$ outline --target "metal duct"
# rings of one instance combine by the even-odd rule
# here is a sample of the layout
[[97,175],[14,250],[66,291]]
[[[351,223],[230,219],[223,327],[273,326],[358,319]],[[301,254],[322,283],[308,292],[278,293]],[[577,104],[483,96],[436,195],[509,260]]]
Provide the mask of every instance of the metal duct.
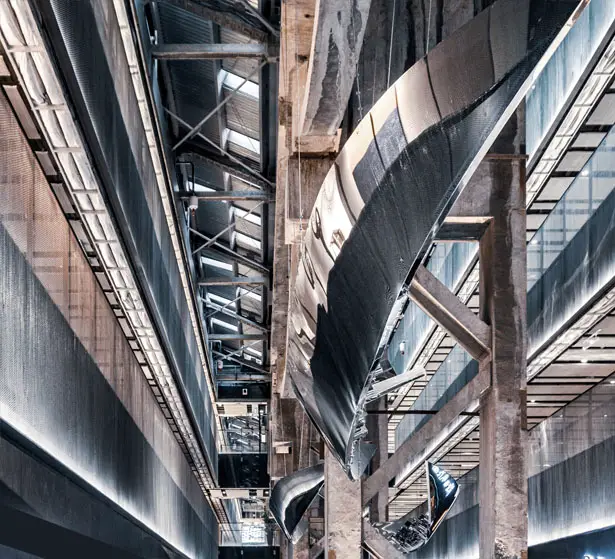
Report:
[[353,133],[324,181],[310,217],[290,309],[288,369],[296,391],[306,411],[350,477],[359,478],[368,458],[359,444],[366,432],[364,404],[372,379],[372,368],[396,300],[416,269],[448,211],[483,157],[587,2],[576,0],[500,0],[484,11],[412,67],[383,96]]

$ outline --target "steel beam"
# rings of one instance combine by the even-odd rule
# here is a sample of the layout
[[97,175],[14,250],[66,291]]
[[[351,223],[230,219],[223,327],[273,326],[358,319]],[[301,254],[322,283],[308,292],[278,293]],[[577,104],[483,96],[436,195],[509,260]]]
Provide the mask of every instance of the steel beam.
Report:
[[171,4],[206,20],[211,21],[221,26],[240,33],[249,38],[262,42],[267,38],[268,34],[267,30],[262,28],[262,23],[255,18],[251,18],[253,22],[248,21],[250,18],[241,17],[238,13],[229,9],[221,10],[221,2],[208,0],[164,0],[167,4]]
[[216,314],[220,313],[239,321],[253,328],[255,328],[265,332],[269,331],[268,327],[264,325],[249,319],[229,309],[211,302],[208,303],[206,303],[208,308],[213,309],[211,310],[215,311],[208,315],[213,316]]
[[261,373],[267,375],[271,373],[262,366],[252,362],[230,354],[222,351],[212,350],[212,355],[213,355],[222,360],[229,360],[240,365]]
[[[244,175],[262,181],[270,187],[274,186],[272,182],[262,176],[257,170],[245,163],[239,158],[234,156],[215,142],[200,132],[196,132],[196,136],[200,138],[212,148],[225,156],[236,165],[236,168],[242,168],[248,174]],[[165,107],[163,109],[170,117],[189,129],[193,129],[195,127]]]
[[272,196],[266,192],[254,190],[256,191],[225,191],[203,192],[196,193],[186,192],[181,192],[177,194],[177,197],[182,200],[188,200],[196,196],[197,200],[206,202],[211,201],[255,201],[272,202],[273,200]]
[[[409,462],[445,433],[449,427],[462,413],[467,411],[475,405],[481,396],[490,386],[490,376],[487,368],[483,369],[431,418],[426,424],[410,437],[369,477],[362,482],[362,496],[363,506],[367,506],[373,497],[407,466]],[[447,439],[453,433],[448,433]]]
[[209,60],[243,58],[268,58],[268,48],[266,44],[258,43],[252,43],[228,44],[225,43],[221,44],[165,44],[154,47],[153,52],[155,58],[166,60]]
[[[213,244],[222,236],[228,231],[233,230],[237,223],[233,220],[223,229],[217,233],[210,239],[192,251],[193,255],[207,248]],[[258,209],[262,206],[263,202],[259,202],[256,206],[253,207],[242,217],[245,218],[254,213]]]
[[226,333],[222,334],[218,333],[209,333],[208,336],[209,341],[221,341],[219,342],[228,341],[266,341],[268,337],[267,333],[253,334],[246,334],[238,332],[232,333]]
[[230,159],[213,152],[206,151],[192,143],[188,142],[186,151],[182,154],[184,158],[192,159],[196,161],[216,168],[233,176],[258,187],[265,191],[270,191],[273,183],[263,178],[248,172]]
[[491,328],[477,317],[471,310],[429,271],[422,265],[416,273],[410,287],[410,296],[421,308],[457,340],[472,357],[478,360],[482,360],[488,357],[491,350]]
[[203,278],[198,281],[199,286],[209,287],[222,286],[232,286],[253,285],[260,284],[258,285],[266,284],[269,280],[263,276],[233,276],[231,277],[221,277]]
[[218,102],[216,106],[212,109],[177,142],[171,149],[175,152],[184,142],[198,134],[199,136],[215,145],[221,152],[225,153],[228,157],[233,157],[229,153],[225,151],[210,140],[201,134],[199,132],[202,127],[210,118],[219,113],[219,112],[227,103],[231,101],[238,92],[254,77],[259,73],[268,61],[265,60],[237,85],[231,92]]
[[194,229],[190,228],[190,232],[208,242],[213,240],[214,241],[202,250],[212,251],[223,255],[239,263],[252,268],[266,274],[270,272],[269,268],[261,263],[255,261],[250,258],[238,253],[223,243],[216,241]]
[[[222,242],[216,241],[204,251],[214,254],[216,256],[226,258],[238,263],[249,267],[264,274],[269,274],[271,270],[263,264],[243,255],[238,253]],[[191,232],[199,236],[205,240],[209,240],[210,238],[196,231],[191,229]]]

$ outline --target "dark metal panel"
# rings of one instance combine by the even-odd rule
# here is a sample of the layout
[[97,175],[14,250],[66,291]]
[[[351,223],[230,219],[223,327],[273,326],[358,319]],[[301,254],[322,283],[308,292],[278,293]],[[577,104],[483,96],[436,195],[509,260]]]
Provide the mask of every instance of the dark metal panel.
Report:
[[[116,87],[116,79],[132,80],[126,59],[111,56],[112,51],[101,35],[96,4],[89,1],[75,3],[68,0],[50,0],[38,4],[47,30],[96,168],[99,174],[146,300],[161,338],[177,384],[184,398],[186,407],[213,471],[217,463],[212,405],[203,376],[206,364],[200,362],[197,341],[191,323],[188,301],[183,291],[177,259],[172,249],[171,235],[165,218],[161,197],[156,185],[154,168],[147,150],[135,148],[145,142],[144,135],[139,136],[139,127],[129,126],[125,115],[140,119],[137,99],[130,89],[121,90]],[[119,93],[125,94],[120,104]]]
[[[61,211],[7,105],[2,103],[0,117],[3,133],[0,140],[0,322],[5,326],[0,331],[0,425],[4,437],[8,426],[43,454],[50,454],[77,478],[114,504],[133,524],[142,524],[175,547],[194,557],[209,557],[200,550],[215,549],[216,520],[144,376],[136,358]],[[40,472],[40,462],[29,466],[0,441],[0,480],[51,522],[77,527],[109,543],[119,543],[120,535],[97,523],[97,514],[81,516],[86,507],[69,504],[69,488],[55,492],[56,484]],[[164,508],[154,505],[165,501]]]
[[[288,367],[295,388],[310,417],[351,477],[358,477],[364,464],[358,443],[364,434],[364,396],[372,381],[371,371],[390,312],[403,286],[412,275],[456,197],[535,79],[534,69],[552,54],[554,38],[565,35],[564,24],[579,6],[579,1],[499,0],[482,15],[430,52],[419,71],[410,70],[394,86],[394,94],[385,94],[350,137],[337,160],[337,169],[328,174],[311,215],[291,306]],[[439,117],[436,123],[409,120],[404,109],[429,100],[413,96],[412,79],[423,80],[426,72],[431,103],[436,105]],[[403,128],[405,140],[394,142],[388,137]],[[506,32],[494,33],[500,28],[491,22],[507,20]]]
[[235,453],[219,453],[219,486],[225,488],[264,488],[269,487],[270,480],[267,468],[268,455],[264,453],[243,454]]

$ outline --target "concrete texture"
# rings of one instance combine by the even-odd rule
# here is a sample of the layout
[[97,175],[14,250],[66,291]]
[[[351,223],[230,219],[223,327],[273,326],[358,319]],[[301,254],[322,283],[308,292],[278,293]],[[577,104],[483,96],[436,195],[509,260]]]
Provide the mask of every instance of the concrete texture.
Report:
[[[371,463],[371,472],[375,471],[388,459],[388,416],[385,414],[373,414],[368,416],[367,420],[368,434],[368,440],[374,442],[377,446],[376,452]],[[371,501],[369,505],[369,517],[372,522],[387,522],[388,486],[384,486]],[[386,411],[386,398],[381,398],[367,407],[369,411]]]
[[325,543],[325,559],[357,559],[361,557],[362,526],[361,483],[349,480],[338,461],[327,448],[325,452]]
[[315,30],[313,37],[308,73],[306,93],[303,101],[301,135],[335,136],[344,116],[355,78],[359,56],[367,23],[371,0],[317,0]]
[[525,161],[521,159],[487,161],[491,174],[490,208],[493,221],[480,242],[480,280],[481,318],[491,325],[493,334],[491,371],[492,387],[481,399],[480,424],[480,474],[479,495],[480,559],[519,559],[527,554],[527,482],[526,461],[527,439],[525,407],[526,403],[526,262]]

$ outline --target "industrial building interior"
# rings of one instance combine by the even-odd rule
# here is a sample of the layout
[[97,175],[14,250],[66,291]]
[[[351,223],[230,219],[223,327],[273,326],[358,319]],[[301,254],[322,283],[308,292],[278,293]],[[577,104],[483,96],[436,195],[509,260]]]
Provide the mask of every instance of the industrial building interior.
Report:
[[179,559],[615,559],[615,0],[0,0],[0,559],[60,558]]

